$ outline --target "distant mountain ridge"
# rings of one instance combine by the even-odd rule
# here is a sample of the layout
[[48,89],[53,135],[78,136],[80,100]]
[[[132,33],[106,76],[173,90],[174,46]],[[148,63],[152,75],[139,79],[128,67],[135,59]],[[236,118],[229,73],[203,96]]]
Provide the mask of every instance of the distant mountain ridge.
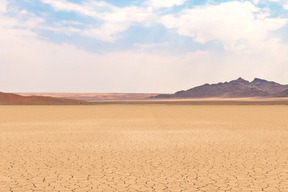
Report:
[[85,102],[71,99],[61,98],[57,98],[41,96],[21,96],[16,94],[10,93],[6,93],[0,92],[0,105],[68,105],[81,104],[85,104]]
[[257,97],[288,97],[288,85],[282,85],[275,82],[257,78],[250,82],[240,77],[238,79],[227,82],[215,84],[206,84],[199,86],[183,91],[179,91],[173,94],[161,94],[151,98],[211,98],[215,97],[226,98],[234,98]]

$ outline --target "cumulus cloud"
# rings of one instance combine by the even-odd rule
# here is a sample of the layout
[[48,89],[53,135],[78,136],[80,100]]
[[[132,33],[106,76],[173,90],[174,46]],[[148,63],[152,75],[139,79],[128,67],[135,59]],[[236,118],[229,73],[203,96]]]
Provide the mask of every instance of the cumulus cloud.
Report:
[[196,42],[205,43],[214,40],[221,40],[223,43],[226,50],[229,50],[237,47],[237,41],[247,41],[250,43],[255,43],[266,38],[268,33],[272,30],[276,30],[285,25],[287,19],[275,18],[269,18],[266,12],[262,12],[256,6],[249,2],[243,2],[231,1],[233,2],[228,2],[217,5],[211,5],[203,6],[192,9],[188,9],[184,10],[176,16],[174,15],[167,15],[162,17],[162,22],[167,28],[176,30],[180,35],[193,37]]
[[6,0],[0,0],[0,13],[5,13],[6,12],[7,2]]
[[[105,2],[85,1],[81,4],[72,3],[65,0],[42,0],[42,2],[48,4],[53,7],[57,11],[61,11],[74,12],[84,16],[91,17],[104,23],[99,27],[89,26],[80,31],[80,35],[86,36],[100,40],[110,42],[116,41],[118,34],[128,29],[132,25],[140,24],[146,26],[148,26],[157,21],[158,16],[151,11],[149,11],[144,7],[131,6],[122,8],[117,7]],[[61,30],[64,32],[66,30]],[[78,31],[79,30],[73,30]]]
[[105,2],[99,2],[85,1],[82,4],[72,3],[66,0],[41,0],[43,3],[48,4],[52,7],[57,11],[64,11],[71,12],[75,12],[82,15],[96,18],[100,18],[104,16],[103,15],[101,12],[98,12],[102,10],[108,11],[110,11],[117,8]]
[[[221,40],[228,51],[216,51],[212,49],[204,51],[165,53],[157,50],[166,45],[152,43],[136,44],[133,50],[98,53],[85,51],[68,44],[57,44],[46,41],[39,37],[33,28],[46,27],[59,32],[64,31],[71,33],[77,33],[113,42],[118,34],[134,24],[140,23],[149,26],[159,18],[144,7],[136,7],[132,6],[120,8],[102,2],[86,1],[79,5],[75,4],[65,7],[64,3],[71,3],[63,0],[43,0],[59,11],[69,11],[76,12],[84,16],[100,19],[104,22],[100,28],[89,28],[79,29],[66,27],[67,23],[63,22],[60,26],[43,26],[43,21],[27,11],[22,10],[10,17],[4,14],[0,14],[0,83],[1,91],[9,91],[76,92],[171,92],[189,88],[204,83],[211,83],[233,79],[241,76],[248,79],[256,77],[261,77],[287,84],[288,69],[287,60],[288,45],[268,36],[268,32],[279,28],[285,23],[285,19],[273,18],[249,2],[233,2],[216,5],[206,5],[190,9],[186,9],[178,14],[172,14],[164,17],[160,20],[169,30],[175,30],[181,35],[192,37],[197,41],[203,43],[213,40]],[[0,0],[0,8],[4,1]],[[146,51],[152,48],[156,51]]]
[[[86,92],[133,92],[147,92],[159,89],[153,83],[156,79],[160,84],[164,84],[165,78],[161,80],[157,80],[159,74],[165,68],[168,70],[164,72],[172,78],[174,72],[177,67],[173,64],[179,60],[177,56],[169,57],[160,55],[141,53],[130,51],[121,51],[110,53],[97,54],[78,49],[74,46],[66,44],[56,44],[41,40],[36,33],[27,28],[21,28],[22,23],[18,19],[0,15],[0,20],[6,22],[1,22],[0,29],[0,51],[0,69],[1,73],[0,78],[0,83],[1,91],[12,92],[34,91],[75,92],[79,91]],[[162,90],[168,90],[168,85],[162,86]]]
[[0,48],[0,66],[1,72],[0,81],[1,91],[13,92],[30,91],[47,92],[119,92],[173,92],[183,89],[187,89],[203,83],[211,83],[233,79],[241,76],[248,79],[255,77],[265,77],[269,79],[285,83],[288,83],[286,78],[288,74],[287,59],[286,54],[288,50],[288,45],[280,45],[276,42],[272,42],[247,50],[236,50],[229,54],[218,54],[213,52],[203,51],[199,51],[192,53],[166,54],[159,54],[131,51],[122,51],[99,54],[84,51],[67,44],[55,44],[39,40],[35,34],[26,30],[15,29],[11,29],[4,31],[1,29],[4,35],[0,36],[1,43]]
[[120,8],[115,9],[111,12],[105,13],[101,19],[104,23],[98,28],[93,28],[84,29],[82,33],[83,35],[96,38],[97,39],[105,41],[112,42],[116,40],[118,34],[126,30],[132,25],[140,24],[145,26],[149,26],[157,20],[157,16],[153,13],[152,12],[148,12],[143,8],[134,6],[130,6],[132,7]]
[[229,53],[219,53],[208,51],[198,51],[191,53],[164,54],[132,51],[121,51],[99,54],[85,51],[68,44],[56,44],[45,41],[39,39],[36,33],[32,32],[28,29],[21,29],[17,27],[20,23],[16,19],[0,16],[0,20],[9,20],[12,22],[0,25],[0,29],[1,33],[0,38],[0,67],[1,71],[0,82],[1,91],[14,92],[29,92],[33,91],[44,92],[158,92],[173,92],[182,89],[187,89],[203,83],[210,83],[229,80],[241,76],[248,79],[255,77],[265,77],[269,79],[285,83],[288,83],[286,78],[288,74],[287,57],[288,45],[280,44],[275,40],[269,40],[255,46],[244,50],[234,50]]
[[85,36],[93,38],[104,41],[110,42],[114,42],[117,38],[117,34],[126,30],[129,26],[129,24],[127,23],[120,23],[114,22],[116,23],[110,22],[108,22],[104,24],[99,28],[94,28],[82,30],[80,33]]
[[74,33],[104,41],[113,42],[119,38],[121,33],[125,31],[131,26],[135,25],[150,26],[156,23],[162,23],[168,29],[175,29],[181,36],[191,36],[196,42],[205,43],[214,40],[221,40],[226,50],[236,48],[238,41],[248,41],[253,44],[255,41],[264,39],[269,31],[278,29],[284,25],[287,19],[275,18],[269,18],[269,13],[267,10],[258,8],[256,5],[248,1],[240,2],[234,1],[213,5],[204,5],[189,9],[183,9],[180,13],[176,14],[165,15],[161,18],[155,13],[155,9],[171,7],[178,5],[182,5],[186,0],[149,0],[144,2],[143,6],[131,6],[120,8],[105,2],[84,1],[80,4],[72,3],[66,0],[41,0],[42,2],[50,5],[57,11],[62,11],[73,12],[87,17],[91,17],[103,23],[99,26],[89,25],[79,29],[63,27],[57,31],[68,34]]
[[146,5],[153,9],[168,8],[176,6],[179,6],[185,3],[187,1],[185,0],[149,0],[145,2]]
[[[179,60],[178,56],[169,56],[141,53],[130,51],[125,52],[121,51],[117,52],[100,54],[83,51],[73,46],[66,44],[55,44],[45,41],[39,40],[36,34],[25,29],[14,29],[8,28],[6,29],[0,28],[1,32],[0,41],[0,66],[1,72],[0,81],[1,91],[12,92],[28,92],[32,91],[45,92],[125,92],[147,92],[154,91],[167,92],[171,86],[177,86],[173,80],[179,75],[175,72],[179,66],[173,63],[189,60],[187,58]],[[164,75],[159,79],[161,72]]]

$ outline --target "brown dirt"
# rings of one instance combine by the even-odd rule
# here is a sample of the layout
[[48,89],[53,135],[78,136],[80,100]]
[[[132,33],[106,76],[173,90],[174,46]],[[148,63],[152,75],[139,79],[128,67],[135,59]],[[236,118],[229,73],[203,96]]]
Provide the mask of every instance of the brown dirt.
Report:
[[288,192],[288,106],[231,106],[161,105],[123,105],[63,106],[0,106],[0,191],[30,192],[37,191],[102,191],[173,191],[222,192],[226,191],[277,192]]

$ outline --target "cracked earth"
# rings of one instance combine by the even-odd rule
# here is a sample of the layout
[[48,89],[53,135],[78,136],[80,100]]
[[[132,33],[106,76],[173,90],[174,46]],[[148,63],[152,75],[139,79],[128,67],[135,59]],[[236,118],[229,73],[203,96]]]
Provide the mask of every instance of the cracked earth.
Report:
[[288,106],[203,106],[181,105],[140,105],[133,105],[66,106],[0,106],[0,192],[40,192],[44,191],[77,192],[117,191],[130,192],[144,191],[199,192],[261,192],[288,192]]

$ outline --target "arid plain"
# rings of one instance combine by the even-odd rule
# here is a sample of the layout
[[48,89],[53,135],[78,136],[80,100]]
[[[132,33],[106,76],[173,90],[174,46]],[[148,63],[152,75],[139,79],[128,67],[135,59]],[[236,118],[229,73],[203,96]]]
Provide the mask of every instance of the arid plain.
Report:
[[200,105],[160,104],[115,104],[103,105],[70,106],[0,106],[0,192],[11,191],[15,192],[44,191],[76,192],[97,191],[171,191],[228,192],[233,191],[258,192],[262,191],[273,192],[288,192],[288,105]]

